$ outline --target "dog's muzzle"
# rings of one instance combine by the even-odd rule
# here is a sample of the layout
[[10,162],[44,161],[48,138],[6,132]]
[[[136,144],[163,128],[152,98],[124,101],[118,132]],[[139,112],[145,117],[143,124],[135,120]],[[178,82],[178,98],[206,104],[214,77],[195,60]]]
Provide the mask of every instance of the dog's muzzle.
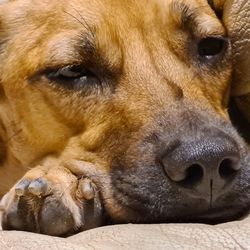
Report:
[[[250,192],[249,185],[250,181],[249,152],[243,140],[238,134],[229,121],[224,120],[215,115],[210,115],[206,112],[194,111],[190,110],[187,116],[178,110],[173,116],[167,114],[154,120],[154,124],[142,130],[138,138],[125,149],[120,157],[112,163],[112,176],[113,202],[124,212],[125,216],[117,220],[124,222],[140,222],[144,223],[167,222],[203,222],[214,223],[227,221],[241,217],[250,207]],[[116,215],[110,215],[115,220]]]

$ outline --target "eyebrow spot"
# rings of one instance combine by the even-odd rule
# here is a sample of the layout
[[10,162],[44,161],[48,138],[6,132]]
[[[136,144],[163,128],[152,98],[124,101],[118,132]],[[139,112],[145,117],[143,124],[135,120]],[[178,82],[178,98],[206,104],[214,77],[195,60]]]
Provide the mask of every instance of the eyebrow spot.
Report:
[[79,50],[80,48],[84,54],[88,56],[93,56],[97,50],[96,46],[95,41],[92,36],[93,35],[85,34],[87,33],[83,33],[79,36],[79,40],[77,44]]

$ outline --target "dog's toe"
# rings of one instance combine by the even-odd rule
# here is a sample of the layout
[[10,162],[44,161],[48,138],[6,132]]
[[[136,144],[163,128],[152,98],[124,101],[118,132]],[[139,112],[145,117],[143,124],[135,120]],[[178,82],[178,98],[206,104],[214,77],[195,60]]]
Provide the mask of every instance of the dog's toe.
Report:
[[76,232],[85,230],[100,225],[102,220],[101,215],[102,208],[96,186],[89,178],[84,178],[77,179],[69,170],[59,167],[42,174],[42,177],[32,174],[32,179],[30,175],[26,175],[6,196],[5,200],[5,210],[2,223],[3,229],[10,230],[23,230],[57,236],[67,236]]
[[17,196],[22,196],[26,194],[24,193],[26,193],[29,186],[31,182],[31,181],[27,179],[24,179],[20,181],[15,187],[15,192]]
[[46,180],[42,178],[37,178],[39,179],[36,179],[29,184],[28,189],[29,193],[35,196],[42,197],[40,196],[45,196],[49,194],[49,189],[48,184]]
[[79,181],[77,190],[76,195],[78,199],[82,200],[87,199],[85,200],[90,200],[94,199],[96,191],[95,189],[96,189],[91,180],[87,178],[81,178]]
[[43,178],[38,178],[34,180],[30,180],[25,178],[26,179],[21,180],[15,187],[15,194],[20,197],[29,194],[39,197],[45,196],[49,194],[49,190],[47,180],[46,180]]
[[27,199],[22,198],[24,197],[19,198],[15,198],[8,207],[8,209],[3,217],[2,222],[2,226],[4,230],[21,230],[34,232],[37,231],[34,214],[31,211],[31,207]]

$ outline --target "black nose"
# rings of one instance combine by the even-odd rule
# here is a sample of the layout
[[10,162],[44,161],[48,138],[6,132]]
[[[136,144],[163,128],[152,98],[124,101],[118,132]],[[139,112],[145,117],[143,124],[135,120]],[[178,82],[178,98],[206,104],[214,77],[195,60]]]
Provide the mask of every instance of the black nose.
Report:
[[228,138],[220,137],[216,137],[207,139],[182,143],[172,151],[164,156],[162,160],[163,165],[168,177],[180,187],[184,188],[189,191],[189,194],[195,194],[202,198],[207,199],[213,194],[214,198],[215,198],[225,191],[228,184],[232,183],[240,168],[240,156],[236,144]]

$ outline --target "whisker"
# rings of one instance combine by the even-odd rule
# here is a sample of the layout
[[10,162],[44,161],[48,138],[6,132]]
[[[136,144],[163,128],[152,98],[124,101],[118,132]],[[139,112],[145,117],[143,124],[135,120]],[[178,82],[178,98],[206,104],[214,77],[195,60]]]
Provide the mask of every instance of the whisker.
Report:
[[91,28],[87,22],[79,12],[74,8],[73,8],[76,12],[76,13],[80,15],[80,19],[76,17],[76,16],[69,12],[65,11],[63,12],[65,13],[72,17],[74,19],[84,27],[84,29],[86,29],[91,35],[91,37],[94,41],[95,35],[93,29]]
[[73,8],[78,15],[79,15],[81,19],[84,23],[87,30],[91,33],[93,41],[95,38],[95,34],[92,27],[90,26],[86,20],[81,14],[78,10],[73,7]]

